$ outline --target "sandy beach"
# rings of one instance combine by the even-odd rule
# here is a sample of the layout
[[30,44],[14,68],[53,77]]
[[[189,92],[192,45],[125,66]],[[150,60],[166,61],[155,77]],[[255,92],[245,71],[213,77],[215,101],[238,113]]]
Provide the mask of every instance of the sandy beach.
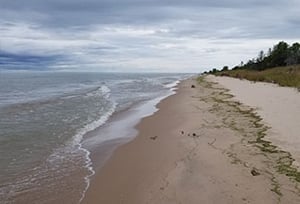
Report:
[[266,138],[279,147],[290,152],[295,160],[294,164],[299,166],[300,162],[300,143],[299,139],[300,135],[300,93],[296,88],[282,87],[275,84],[265,83],[260,82],[254,83],[247,80],[242,80],[226,77],[214,77],[210,76],[210,79],[220,84],[231,91],[228,91],[236,97],[234,98],[242,103],[255,108],[257,113],[262,117],[264,122],[271,128],[269,133]]
[[[255,104],[248,104],[237,96],[234,98],[227,89],[226,85],[211,77],[206,78],[198,82],[194,79],[186,80],[180,83],[176,94],[165,99],[158,104],[158,110],[154,115],[144,118],[136,127],[138,134],[134,140],[118,148],[106,163],[91,179],[91,184],[82,203],[125,204],[161,203],[165,204],[184,203],[194,204],[209,203],[300,203],[300,195],[297,170],[290,164],[294,160],[285,145],[280,149],[268,141],[276,133],[277,128],[275,122],[273,131],[273,124],[264,118],[261,112],[256,113],[256,107],[252,108]],[[241,92],[246,93],[252,84],[241,87]],[[234,79],[225,79],[232,82]],[[297,117],[294,122],[300,121]],[[240,94],[233,91],[232,94]],[[292,115],[298,112],[291,112]],[[195,84],[195,88],[190,87]]]

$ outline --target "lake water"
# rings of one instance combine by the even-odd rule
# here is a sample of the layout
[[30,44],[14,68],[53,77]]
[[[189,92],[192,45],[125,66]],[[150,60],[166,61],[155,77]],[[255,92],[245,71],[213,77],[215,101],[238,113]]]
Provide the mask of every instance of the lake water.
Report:
[[[1,203],[59,203],[79,203],[87,188],[90,176],[94,173],[93,164],[90,158],[90,151],[82,146],[86,133],[104,125],[112,115],[128,110],[137,104],[141,104],[155,99],[159,99],[169,94],[172,87],[180,80],[190,75],[184,74],[136,74],[114,73],[76,73],[44,72],[0,73],[0,197]],[[106,138],[105,134],[99,134],[100,140],[104,142],[110,138]]]

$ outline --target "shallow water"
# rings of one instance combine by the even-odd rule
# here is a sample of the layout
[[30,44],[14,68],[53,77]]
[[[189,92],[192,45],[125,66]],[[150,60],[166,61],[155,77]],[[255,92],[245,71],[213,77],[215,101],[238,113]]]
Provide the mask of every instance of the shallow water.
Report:
[[[81,146],[86,133],[104,124],[112,115],[122,111],[128,110],[136,104],[152,100],[169,94],[176,81],[188,76],[184,74],[130,74],[108,73],[73,73],[25,72],[23,73],[0,73],[0,200],[4,203],[56,203],[60,202],[69,203],[78,203],[87,188],[89,176],[93,174],[93,166],[90,159],[90,152]],[[100,142],[113,139],[104,134],[99,134]]]

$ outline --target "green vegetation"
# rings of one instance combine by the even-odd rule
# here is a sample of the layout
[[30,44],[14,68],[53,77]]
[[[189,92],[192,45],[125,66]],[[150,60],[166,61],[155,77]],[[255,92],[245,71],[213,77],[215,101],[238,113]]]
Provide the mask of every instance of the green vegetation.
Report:
[[299,89],[300,89],[300,65],[293,65],[295,66],[279,67],[278,67],[261,71],[250,70],[244,69],[238,69],[226,71],[222,71],[215,73],[215,75],[220,76],[227,76],[254,81],[268,82],[273,83],[279,84],[281,86],[295,87]]
[[291,45],[291,46],[285,42],[281,41],[271,49],[271,47],[265,55],[264,51],[260,51],[257,58],[255,59],[249,60],[245,65],[242,61],[239,66],[237,66],[232,69],[244,69],[261,71],[269,68],[287,66],[295,65],[300,64],[300,44],[296,42]]
[[276,83],[282,86],[296,87],[300,91],[300,44],[297,42],[290,45],[283,41],[281,41],[271,49],[271,47],[265,55],[264,51],[259,51],[258,57],[250,60],[245,64],[241,61],[240,65],[236,66],[229,70],[228,66],[225,66],[219,71],[215,68],[208,72],[210,74],[214,74],[220,76],[227,76],[254,81],[260,81],[267,82]]

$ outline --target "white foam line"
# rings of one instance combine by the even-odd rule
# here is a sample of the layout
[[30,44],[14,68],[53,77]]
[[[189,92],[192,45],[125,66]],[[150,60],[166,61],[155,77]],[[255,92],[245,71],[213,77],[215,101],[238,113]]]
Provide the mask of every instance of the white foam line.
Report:
[[90,184],[90,177],[94,175],[95,173],[92,166],[92,161],[90,157],[90,152],[86,149],[82,147],[82,143],[81,142],[85,134],[97,128],[105,123],[114,112],[116,107],[116,103],[114,101],[113,106],[109,112],[107,112],[107,114],[103,116],[98,120],[91,123],[84,127],[75,137],[74,143],[75,141],[79,146],[79,148],[77,149],[84,151],[85,153],[86,160],[86,164],[85,166],[90,172],[90,174],[86,176],[85,177],[84,179],[86,183],[86,187],[82,193],[82,195],[79,201],[79,203],[81,203]]
[[[116,108],[117,105],[114,101],[113,104],[109,111],[104,115],[102,116],[97,120],[87,125],[78,132],[73,138],[73,145],[78,145],[79,150],[84,152],[85,154],[85,165],[84,167],[91,173],[84,177],[84,178],[86,185],[86,186],[82,193],[79,203],[81,203],[84,198],[85,194],[89,187],[90,183],[90,177],[94,175],[96,173],[95,172],[92,165],[92,161],[90,157],[90,152],[86,149],[82,147],[82,142],[81,144],[84,135],[89,132],[96,129],[97,128],[104,124],[114,112]],[[110,89],[106,86],[101,86],[99,90],[100,90],[102,95],[107,99],[109,98],[110,94]]]
[[168,84],[164,85],[166,88],[170,88],[171,89],[177,85],[179,84],[180,80],[177,80]]
[[[172,95],[176,94],[176,87],[181,81],[182,80],[177,80],[169,84],[165,85],[165,87],[170,89],[169,90],[170,92],[163,96],[158,97],[148,101],[139,107],[137,115],[140,115],[139,119],[134,119],[134,123],[132,120],[132,125],[135,126],[141,119],[152,115],[159,110],[157,106],[162,100]],[[88,189],[90,185],[90,177],[94,175],[96,173],[95,172],[92,167],[92,162],[89,156],[90,152],[82,147],[81,143],[80,145],[80,149],[86,152],[87,159],[87,163],[86,167],[91,171],[91,174],[87,175],[85,178],[87,185],[85,189],[82,194],[82,196],[79,202],[80,203],[81,203],[85,196],[85,194]],[[114,112],[111,112],[110,116]],[[99,127],[100,125],[96,126]],[[88,131],[84,132],[87,133]]]

